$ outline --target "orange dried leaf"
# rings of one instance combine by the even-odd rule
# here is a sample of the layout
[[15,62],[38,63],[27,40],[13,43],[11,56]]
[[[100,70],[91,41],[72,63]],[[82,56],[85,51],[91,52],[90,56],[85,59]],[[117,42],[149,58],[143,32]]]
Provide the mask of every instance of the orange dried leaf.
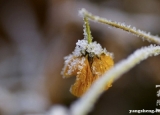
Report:
[[[93,83],[95,81],[100,77],[107,71],[112,67],[113,67],[114,63],[113,58],[108,55],[103,54],[101,55],[99,56],[101,57],[95,57],[97,56],[93,57],[93,62],[91,68],[93,75]],[[103,89],[107,89],[106,90],[110,87],[111,87],[112,81],[114,80],[110,80],[106,87]]]
[[[74,84],[71,86],[70,91],[72,94],[78,97],[82,96],[91,86],[96,80],[100,77],[114,65],[113,59],[112,58],[112,54],[108,52],[107,51],[104,47],[104,50],[100,44],[96,42],[92,42],[90,43],[85,39],[82,40],[78,40],[78,41],[76,44],[75,50],[69,56],[65,57],[65,65],[62,72],[62,73],[65,79],[66,78],[73,76],[76,76],[76,80]],[[111,86],[112,82],[112,79],[111,79],[106,86],[106,87],[101,90],[105,90],[107,89]]]
[[80,74],[77,74],[76,80],[74,84],[74,85],[71,86],[70,91],[72,94],[78,97],[79,97],[85,93],[90,87],[92,83],[93,76],[91,70],[90,71],[90,66],[87,58],[84,63],[85,63],[85,64],[83,68],[79,73]]
[[[70,91],[72,94],[78,97],[82,96],[91,86],[96,80],[100,77],[108,70],[114,65],[113,59],[110,56],[103,54],[99,57],[93,57],[93,62],[92,62],[90,66],[90,64],[87,57],[86,58],[84,62],[85,63],[83,67],[79,72],[79,74],[77,74],[76,80],[74,84],[74,85],[71,86]],[[106,87],[102,90],[105,90],[109,88],[110,86],[111,88],[112,80],[110,80]]]

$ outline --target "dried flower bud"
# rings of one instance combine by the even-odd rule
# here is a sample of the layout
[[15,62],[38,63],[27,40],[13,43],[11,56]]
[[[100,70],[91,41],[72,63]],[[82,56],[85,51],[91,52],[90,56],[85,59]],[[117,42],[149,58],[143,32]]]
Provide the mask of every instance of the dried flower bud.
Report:
[[[76,76],[76,80],[74,84],[71,86],[70,91],[72,94],[78,97],[82,96],[91,86],[96,80],[100,77],[108,70],[114,65],[112,54],[107,52],[106,49],[102,49],[101,45],[95,42],[89,43],[88,44],[87,40],[77,40],[79,41],[75,44],[77,45],[73,53],[66,57],[65,58],[65,65],[62,72],[62,75],[66,78],[73,76]],[[105,90],[108,89],[111,85],[112,83],[112,79],[108,85],[103,89],[101,90]]]

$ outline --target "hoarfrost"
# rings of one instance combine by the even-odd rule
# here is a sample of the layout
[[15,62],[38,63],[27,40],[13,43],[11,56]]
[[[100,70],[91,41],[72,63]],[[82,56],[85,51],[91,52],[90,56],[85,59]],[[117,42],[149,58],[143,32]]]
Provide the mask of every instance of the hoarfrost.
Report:
[[77,75],[78,74],[80,74],[80,72],[83,68],[85,64],[85,62],[84,64],[86,57],[84,56],[88,54],[89,57],[99,56],[98,57],[102,54],[108,55],[109,56],[113,58],[113,54],[109,52],[107,52],[107,51],[104,47],[104,50],[101,45],[95,41],[90,43],[88,43],[88,41],[84,39],[82,40],[78,40],[78,42],[76,44],[75,50],[68,56],[64,57],[65,63],[65,65],[61,73],[63,76],[63,73],[67,66],[68,66],[67,74],[69,75],[73,74],[71,73],[77,69],[78,69]]
[[96,42],[88,43],[88,41],[84,39],[82,40],[78,40],[78,42],[76,44],[75,50],[73,51],[73,55],[77,57],[84,55],[89,54],[90,57],[92,57],[96,55],[97,56],[99,56],[103,53],[112,57],[112,54],[108,52],[107,51],[104,47],[104,50],[100,44]]

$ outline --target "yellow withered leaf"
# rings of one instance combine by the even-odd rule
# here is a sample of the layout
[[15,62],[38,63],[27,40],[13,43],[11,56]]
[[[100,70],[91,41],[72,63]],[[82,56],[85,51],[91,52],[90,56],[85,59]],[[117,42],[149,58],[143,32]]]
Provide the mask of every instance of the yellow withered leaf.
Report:
[[[91,66],[91,68],[93,76],[93,83],[95,81],[100,77],[107,71],[112,67],[113,67],[114,63],[114,62],[111,56],[105,54],[101,54],[100,57],[94,56],[93,58],[93,62]],[[112,81],[114,80],[111,79],[110,81],[104,89],[105,90],[107,90],[110,86],[111,88]]]
[[91,85],[92,83],[93,76],[91,71],[89,63],[87,57],[84,62],[84,66],[83,67],[78,73],[76,77],[76,79],[75,83],[71,86],[70,91],[72,94],[78,97],[79,97],[85,93]]
[[[76,80],[74,84],[71,86],[70,91],[72,94],[78,97],[82,96],[91,86],[98,78],[102,76],[105,72],[111,68],[114,64],[112,57],[109,57],[111,56],[105,54],[101,54],[98,58],[97,56],[91,57],[86,56],[78,57],[74,57],[70,58],[69,62],[66,65],[64,69],[63,74],[65,77],[76,76]],[[108,89],[111,85],[112,84],[112,80],[111,80],[103,90],[104,90]]]

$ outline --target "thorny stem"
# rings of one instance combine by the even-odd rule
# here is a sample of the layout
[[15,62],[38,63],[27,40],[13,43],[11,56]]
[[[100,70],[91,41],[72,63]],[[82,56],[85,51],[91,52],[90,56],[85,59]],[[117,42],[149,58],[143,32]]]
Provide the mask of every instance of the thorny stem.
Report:
[[113,27],[118,28],[133,34],[137,36],[143,38],[141,39],[146,39],[147,41],[152,42],[158,44],[160,44],[160,38],[157,36],[150,35],[150,33],[147,33],[143,31],[138,29],[138,31],[135,27],[131,27],[130,25],[127,26],[123,23],[119,23],[118,21],[118,23],[114,21],[108,20],[104,18],[102,18],[98,16],[94,15],[90,13],[84,9],[82,9],[81,8],[80,13],[83,17],[87,17],[89,19],[93,21],[99,22],[105,24],[107,24]]
[[94,105],[97,100],[103,92],[101,89],[106,86],[106,85],[110,79],[116,80],[121,77],[120,76],[128,71],[136,65],[140,63],[142,61],[146,59],[151,56],[156,56],[160,54],[160,46],[155,46],[151,45],[151,46],[140,49],[136,51],[127,58],[128,59],[123,60],[115,65],[113,68],[108,71],[92,85],[88,92],[85,94],[77,101],[71,105],[71,115],[85,115],[89,112],[90,112]]
[[[87,18],[88,17],[84,17],[84,33],[86,36],[88,38],[85,38],[89,41],[87,42],[90,43],[92,42],[92,37],[90,29],[89,22]],[[86,34],[87,34],[88,35],[86,35]]]

